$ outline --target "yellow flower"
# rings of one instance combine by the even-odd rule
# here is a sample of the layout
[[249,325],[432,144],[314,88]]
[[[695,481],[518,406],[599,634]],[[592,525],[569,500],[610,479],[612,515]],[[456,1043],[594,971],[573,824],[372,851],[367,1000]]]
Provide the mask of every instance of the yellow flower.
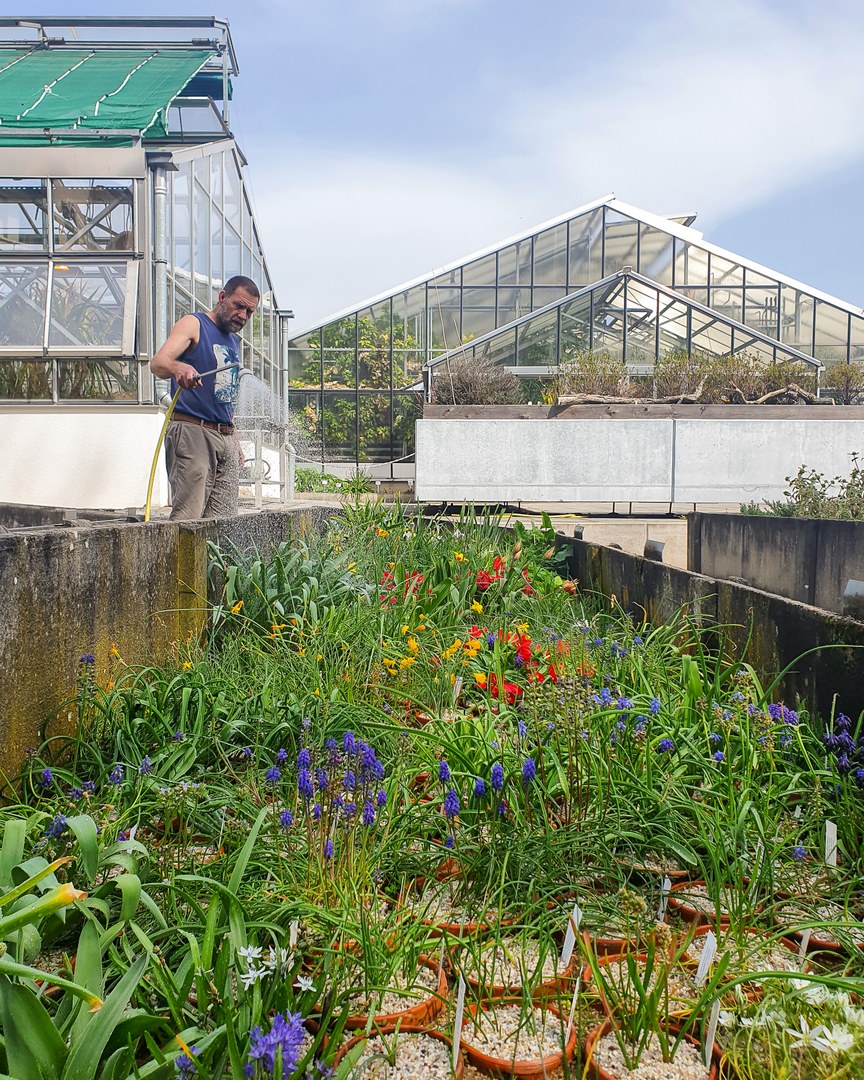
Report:
[[464,553],[458,551],[454,551],[454,559],[458,562],[464,561],[465,557]]
[[426,614],[421,612],[418,617],[419,617],[420,620],[425,620],[426,618]]
[[527,634],[529,630],[529,625],[526,623],[522,623],[515,626],[516,631],[521,634]]
[[347,568],[349,572],[355,573],[357,572],[356,567],[356,562],[352,562],[348,564]]
[[389,535],[389,531],[380,527],[376,528],[376,535],[379,537],[385,537]]
[[409,624],[404,624],[401,628],[401,634],[404,635],[409,632],[410,628]]
[[317,687],[314,691],[314,696],[320,696],[320,691]]
[[474,612],[479,614],[483,612],[483,605],[475,600],[471,605],[470,610]]
[[192,669],[193,665],[191,661],[185,661],[183,664],[183,669],[186,670]]
[[400,660],[399,665],[402,668],[406,668],[410,666],[415,662],[415,658],[406,656]]
[[231,613],[235,614],[239,612],[242,608],[245,602],[241,599],[234,604],[231,608]]
[[416,638],[412,636],[413,637],[409,637],[406,644],[409,651],[416,654],[419,650],[419,646]]
[[116,643],[112,642],[110,649],[110,654],[115,657],[119,657],[120,655],[119,651],[117,647]]
[[319,654],[321,653],[317,654],[316,661],[320,661],[323,660],[323,654]]
[[487,675],[482,672],[474,672],[473,676],[476,682],[480,687],[485,688],[487,684]]

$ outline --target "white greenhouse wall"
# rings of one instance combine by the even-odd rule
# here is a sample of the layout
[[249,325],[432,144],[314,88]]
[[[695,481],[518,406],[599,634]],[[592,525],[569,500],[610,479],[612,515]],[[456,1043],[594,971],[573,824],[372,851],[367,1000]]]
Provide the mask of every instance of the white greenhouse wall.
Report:
[[[144,506],[151,465],[165,413],[154,408],[73,407],[55,408],[29,405],[25,408],[0,408],[0,502],[86,509],[123,509]],[[168,491],[163,452],[155,479],[152,503],[154,509],[168,503]]]
[[582,502],[739,503],[783,498],[787,479],[803,465],[831,477],[850,474],[853,451],[864,457],[864,424],[860,419],[664,419],[422,419],[416,423],[416,499],[431,502]]

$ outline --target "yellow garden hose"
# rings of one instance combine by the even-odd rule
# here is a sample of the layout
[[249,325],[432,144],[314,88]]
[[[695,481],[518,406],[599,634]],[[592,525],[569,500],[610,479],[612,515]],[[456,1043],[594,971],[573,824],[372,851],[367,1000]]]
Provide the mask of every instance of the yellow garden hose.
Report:
[[[182,388],[179,385],[169,404],[161,431],[157,442],[151,467],[145,504],[144,521],[148,523],[150,519],[152,492],[160,453],[167,429],[170,420]],[[199,373],[198,379],[226,370],[241,367],[239,363],[235,362],[220,366],[209,371]]]
[[170,402],[156,446],[150,472],[145,504],[144,517],[145,522],[150,520],[152,493],[160,453],[168,425],[182,389],[179,385]]

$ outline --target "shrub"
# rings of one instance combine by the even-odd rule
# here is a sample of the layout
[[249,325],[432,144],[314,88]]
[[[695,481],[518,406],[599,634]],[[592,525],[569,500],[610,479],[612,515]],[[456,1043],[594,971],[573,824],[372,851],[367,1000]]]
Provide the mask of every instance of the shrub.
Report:
[[635,387],[631,382],[628,370],[622,359],[613,355],[606,350],[581,350],[568,356],[562,356],[557,377],[558,395],[567,395],[580,393],[607,396],[635,396]]
[[486,356],[477,357],[465,355],[437,367],[433,385],[434,399],[437,404],[472,405],[516,405],[525,403],[521,380],[511,371],[495,363]]
[[858,454],[852,454],[853,464],[849,477],[835,477],[830,480],[821,474],[802,465],[795,476],[786,478],[791,488],[785,493],[786,501],[768,501],[764,508],[752,503],[741,507],[741,513],[745,515],[814,518],[827,518],[847,520],[864,520],[864,468],[858,465]]

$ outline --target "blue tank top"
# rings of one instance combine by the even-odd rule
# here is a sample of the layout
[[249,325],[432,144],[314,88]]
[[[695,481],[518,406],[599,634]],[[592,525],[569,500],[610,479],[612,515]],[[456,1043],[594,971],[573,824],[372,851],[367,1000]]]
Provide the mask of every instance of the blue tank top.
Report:
[[[214,372],[203,377],[201,385],[195,389],[181,391],[175,407],[177,411],[211,422],[223,424],[232,424],[239,383],[239,366],[225,371]],[[200,326],[199,341],[184,352],[179,359],[202,373],[232,363],[240,363],[240,342],[236,335],[223,333],[209,316],[203,313],[193,313]],[[177,390],[176,380],[171,379],[172,396]]]

